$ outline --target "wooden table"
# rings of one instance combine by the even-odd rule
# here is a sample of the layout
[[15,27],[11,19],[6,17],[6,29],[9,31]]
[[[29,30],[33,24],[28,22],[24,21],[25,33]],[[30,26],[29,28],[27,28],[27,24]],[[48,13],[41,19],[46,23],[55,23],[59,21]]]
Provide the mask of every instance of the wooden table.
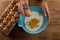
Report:
[[[60,40],[60,0],[49,0],[48,4],[51,16],[50,15],[51,19],[50,17],[51,20],[49,24],[45,30],[41,33],[40,34],[32,35],[28,34],[25,32],[24,31],[22,28],[20,28],[16,25],[12,31],[9,36],[6,35],[1,32],[0,33],[0,40]],[[7,7],[8,3],[11,3],[8,1],[3,1],[5,2],[0,2],[0,12],[1,14],[3,10]],[[3,4],[2,5],[2,3],[3,3]]]

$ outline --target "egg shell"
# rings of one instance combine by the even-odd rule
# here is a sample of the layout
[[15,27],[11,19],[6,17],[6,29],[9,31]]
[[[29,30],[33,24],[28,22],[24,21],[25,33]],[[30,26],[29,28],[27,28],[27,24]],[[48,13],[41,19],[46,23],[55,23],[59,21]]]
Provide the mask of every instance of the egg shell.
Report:
[[0,17],[0,22],[2,22],[3,21],[3,17],[1,15]]
[[10,14],[12,17],[15,13],[12,11],[10,11],[9,15]]
[[13,27],[12,26],[12,23],[8,23],[7,26],[9,28]]
[[2,29],[4,30],[3,31],[6,33],[10,32],[8,31],[10,30],[6,27]]
[[0,29],[2,30],[5,26],[6,25],[0,24]]
[[9,22],[7,20],[3,20],[3,24],[5,25]]
[[11,23],[15,23],[16,20],[13,18],[11,19]]
[[15,13],[14,16],[15,19],[19,18],[19,14]]
[[10,16],[6,16],[6,20],[9,20],[13,17]]
[[7,15],[7,13],[2,13],[2,17],[6,17]]
[[29,17],[31,14],[30,15],[30,10],[26,9],[24,10],[25,16]]

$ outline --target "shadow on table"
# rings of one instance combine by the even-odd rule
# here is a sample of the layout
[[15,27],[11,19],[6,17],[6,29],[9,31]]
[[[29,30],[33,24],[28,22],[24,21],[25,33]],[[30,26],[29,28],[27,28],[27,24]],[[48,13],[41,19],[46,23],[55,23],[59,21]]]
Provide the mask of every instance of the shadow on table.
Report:
[[40,35],[43,33],[33,35],[26,33],[23,29],[18,27],[17,24],[16,25],[9,35],[7,36],[12,40],[45,40],[47,38],[42,36],[44,35]]
[[24,40],[27,39],[25,40],[29,39],[29,37],[30,35],[25,32],[22,28],[19,28],[17,24],[16,25],[9,35],[8,36],[13,40]]

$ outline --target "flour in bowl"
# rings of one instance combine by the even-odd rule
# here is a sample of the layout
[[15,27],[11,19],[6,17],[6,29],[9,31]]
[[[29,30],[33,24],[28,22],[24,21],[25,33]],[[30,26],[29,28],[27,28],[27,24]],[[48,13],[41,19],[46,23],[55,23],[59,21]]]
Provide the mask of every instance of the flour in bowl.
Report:
[[25,26],[28,30],[32,31],[36,31],[41,28],[42,24],[43,24],[43,20],[44,20],[42,15],[41,15],[37,12],[33,11],[32,10],[31,15],[30,17],[25,17]]

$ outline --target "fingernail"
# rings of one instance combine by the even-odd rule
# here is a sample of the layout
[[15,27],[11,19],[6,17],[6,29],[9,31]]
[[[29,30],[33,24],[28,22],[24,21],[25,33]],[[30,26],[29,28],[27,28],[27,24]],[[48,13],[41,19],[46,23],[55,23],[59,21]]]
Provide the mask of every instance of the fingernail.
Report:
[[48,16],[46,14],[45,12],[45,16]]

